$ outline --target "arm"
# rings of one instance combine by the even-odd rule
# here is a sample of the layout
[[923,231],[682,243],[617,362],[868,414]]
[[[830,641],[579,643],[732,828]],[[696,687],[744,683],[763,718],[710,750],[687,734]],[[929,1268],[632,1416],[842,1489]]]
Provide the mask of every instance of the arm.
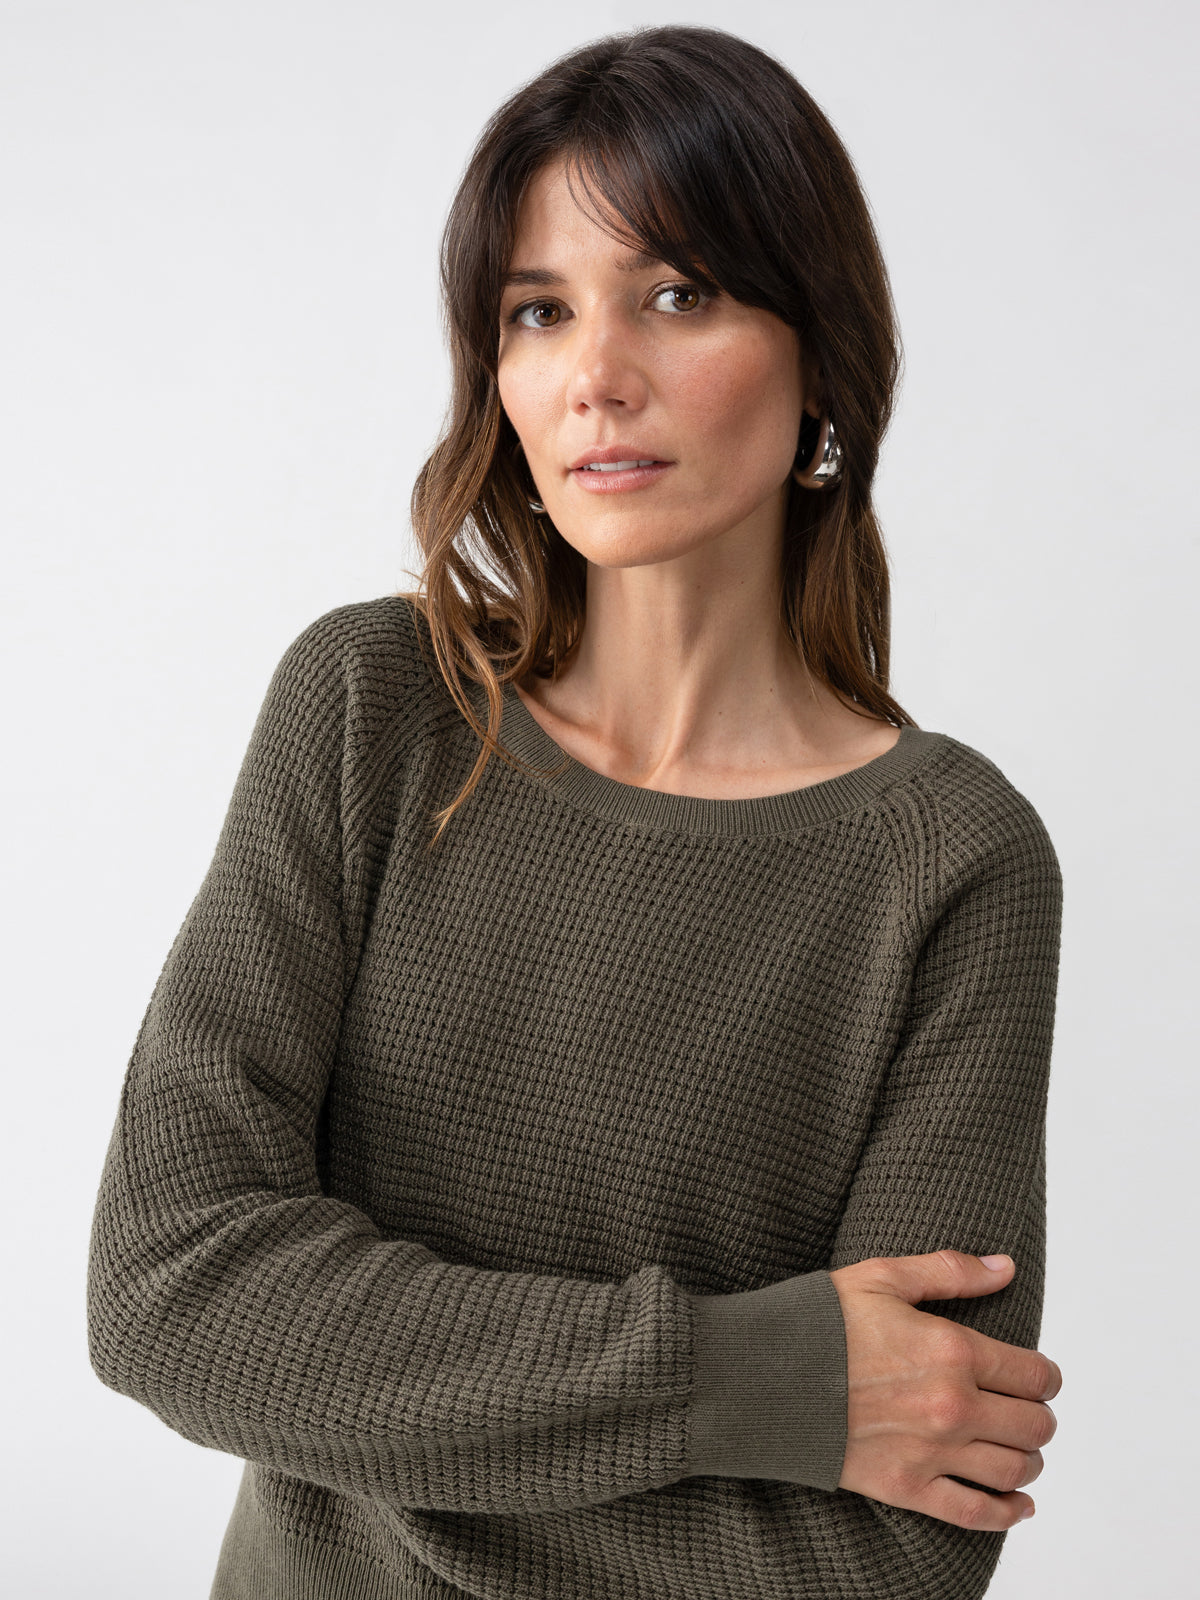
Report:
[[[1036,1350],[1041,1320],[1045,1264],[1045,1117],[1056,997],[1062,897],[1061,871],[1045,828],[1020,796],[971,827],[970,859],[955,856],[953,834],[947,829],[915,966],[908,1017],[877,1101],[873,1123],[838,1231],[831,1263],[833,1271],[877,1258],[909,1257],[947,1249],[972,1255],[1008,1254],[1016,1266],[1003,1288],[990,1292],[986,1268],[973,1267],[978,1283],[949,1285],[964,1273],[926,1271],[955,1298],[921,1301],[921,1312],[957,1322],[1007,1346]],[[868,1516],[925,1575],[931,1591],[953,1593],[962,1600],[984,1593],[999,1556],[1005,1533],[968,1528],[846,1491],[855,1518]],[[991,1416],[1010,1426],[1024,1404],[1036,1428],[1038,1388],[1025,1392],[1043,1361],[1001,1356],[996,1368],[1018,1374],[1015,1387],[979,1397]],[[927,1334],[906,1315],[888,1324],[920,1341]],[[941,1498],[961,1506],[980,1495],[962,1489]],[[913,1263],[895,1264],[911,1277]],[[989,1452],[974,1446],[976,1460]]]
[[1032,808],[1024,800],[970,859],[958,862],[944,846],[930,919],[917,953],[905,1026],[879,1092],[872,1125],[834,1243],[830,1270],[871,1257],[919,1254],[947,1247],[973,1254],[1008,1253],[1018,1265],[1013,1284],[1001,1294],[924,1303],[927,1310],[1008,1342],[1035,1348],[1040,1329],[1045,1267],[1045,1122],[1056,997],[1062,900],[1062,876],[1052,844]]
[[[1062,885],[1057,857],[1040,820],[1024,798],[1006,788],[956,831],[968,836],[956,859],[954,829],[940,822],[936,870],[927,880],[927,899],[915,908],[910,1000],[826,1268],[737,1295],[690,1295],[696,1314],[697,1378],[690,1473],[778,1479],[831,1492],[864,1476],[861,1462],[850,1459],[846,1296],[853,1282],[872,1280],[866,1264],[884,1257],[893,1297],[874,1311],[884,1330],[884,1361],[865,1384],[873,1396],[894,1378],[885,1366],[906,1373],[937,1350],[936,1317],[956,1320],[996,1340],[984,1369],[1038,1398],[1045,1359],[1017,1356],[1011,1346],[1035,1347],[1040,1326],[1045,1246],[1045,1111],[1056,991]],[[847,1517],[876,1516],[906,1540],[950,1549],[949,1571],[961,1572],[958,1541],[968,1536],[925,1515],[845,1492],[839,1504]],[[1015,1282],[1003,1286],[977,1261],[969,1272],[930,1253],[944,1249],[1015,1257]],[[946,1297],[913,1313],[902,1297],[935,1284]],[[948,1494],[942,1479],[941,1514],[963,1509],[969,1490]],[[899,1412],[883,1420],[887,1434],[898,1440],[909,1420]],[[996,1552],[999,1541],[976,1532],[967,1548]],[[1045,1407],[1031,1407],[1021,1426],[1045,1428]],[[886,1349],[888,1340],[906,1340],[903,1349]],[[878,1580],[863,1572],[863,1593]]]
[[384,1237],[367,1214],[321,1190],[317,1122],[336,1058],[340,1021],[370,909],[370,876],[359,840],[372,815],[361,773],[380,698],[322,618],[292,644],[276,669],[249,743],[211,864],[159,975],[128,1064],[94,1213],[87,1280],[89,1356],[102,1382],[145,1405],[185,1438],[344,1492],[417,1507],[502,1512],[593,1505],[671,1482],[682,1474],[693,1375],[691,1309],[681,1289],[655,1264],[612,1284],[448,1264],[419,1243]]

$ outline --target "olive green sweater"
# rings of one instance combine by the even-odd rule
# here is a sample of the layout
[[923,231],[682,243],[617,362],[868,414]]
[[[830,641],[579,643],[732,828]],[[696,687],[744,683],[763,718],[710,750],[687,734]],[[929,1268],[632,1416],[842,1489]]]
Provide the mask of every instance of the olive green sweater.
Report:
[[638,789],[566,760],[509,686],[500,737],[533,774],[494,758],[432,855],[430,813],[459,793],[479,746],[437,672],[425,621],[402,594],[333,608],[288,646],[269,684],[206,876],[165,959],[129,1059],[94,1213],[87,1281],[88,1346],[96,1375],[190,1440],[247,1461],[215,1572],[212,1600],[969,1600],[986,1590],[1005,1535],[964,1529],[838,1488],[846,1437],[846,1338],[830,1270],[871,1257],[952,1249],[1012,1254],[1016,1278],[995,1295],[923,1306],[1014,1344],[1037,1346],[1044,1280],[1045,1118],[1061,917],[1060,865],[1039,815],[991,761],[952,737],[907,726],[888,753],[838,778],[761,799],[709,800]]

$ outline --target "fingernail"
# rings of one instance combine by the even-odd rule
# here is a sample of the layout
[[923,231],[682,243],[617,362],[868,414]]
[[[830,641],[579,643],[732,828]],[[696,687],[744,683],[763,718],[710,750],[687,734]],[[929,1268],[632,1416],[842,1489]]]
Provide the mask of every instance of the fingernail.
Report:
[[992,1270],[1002,1270],[1012,1264],[1012,1258],[1003,1254],[986,1255],[979,1258],[985,1266]]
[[1031,1505],[1022,1512],[1018,1520],[1027,1520],[1035,1514],[1035,1506]]

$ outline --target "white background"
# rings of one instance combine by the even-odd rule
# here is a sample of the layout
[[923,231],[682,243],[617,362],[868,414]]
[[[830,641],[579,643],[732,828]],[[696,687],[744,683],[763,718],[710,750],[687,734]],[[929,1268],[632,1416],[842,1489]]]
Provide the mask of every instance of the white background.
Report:
[[1196,971],[1196,395],[1195,8],[1180,4],[838,0],[838,4],[459,4],[411,11],[397,0],[105,0],[105,4],[0,2],[0,267],[6,884],[7,1160],[5,1567],[13,1596],[205,1600],[242,1463],[190,1443],[93,1376],[85,1348],[85,1266],[92,1207],[129,1051],[166,951],[207,868],[240,760],[275,662],[303,626],[334,606],[409,587],[418,564],[406,517],[413,476],[439,431],[447,390],[434,275],[439,232],[455,183],[487,113],[553,56],[608,31],[664,20],[726,25],[779,55],[829,113],[859,166],[894,279],[908,370],[877,489],[894,579],[894,693],[918,722],[981,749],[1035,803],[1065,871],[1065,920],[1051,1108],[1049,1277],[1041,1347],[1065,1372],[1033,1521],[1010,1532],[991,1596],[1035,1600],[1190,1592],[1196,1451],[1196,1039],[1185,992]]

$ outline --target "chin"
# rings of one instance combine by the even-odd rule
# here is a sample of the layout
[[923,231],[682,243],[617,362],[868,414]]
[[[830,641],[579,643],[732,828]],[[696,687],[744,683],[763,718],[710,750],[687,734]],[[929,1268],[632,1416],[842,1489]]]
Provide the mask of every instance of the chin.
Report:
[[584,529],[557,526],[564,539],[590,563],[598,567],[616,569],[632,568],[679,559],[701,547],[713,535],[697,532],[694,525],[685,531],[664,528],[662,519],[648,516],[614,519],[614,526],[603,530],[592,527]]

